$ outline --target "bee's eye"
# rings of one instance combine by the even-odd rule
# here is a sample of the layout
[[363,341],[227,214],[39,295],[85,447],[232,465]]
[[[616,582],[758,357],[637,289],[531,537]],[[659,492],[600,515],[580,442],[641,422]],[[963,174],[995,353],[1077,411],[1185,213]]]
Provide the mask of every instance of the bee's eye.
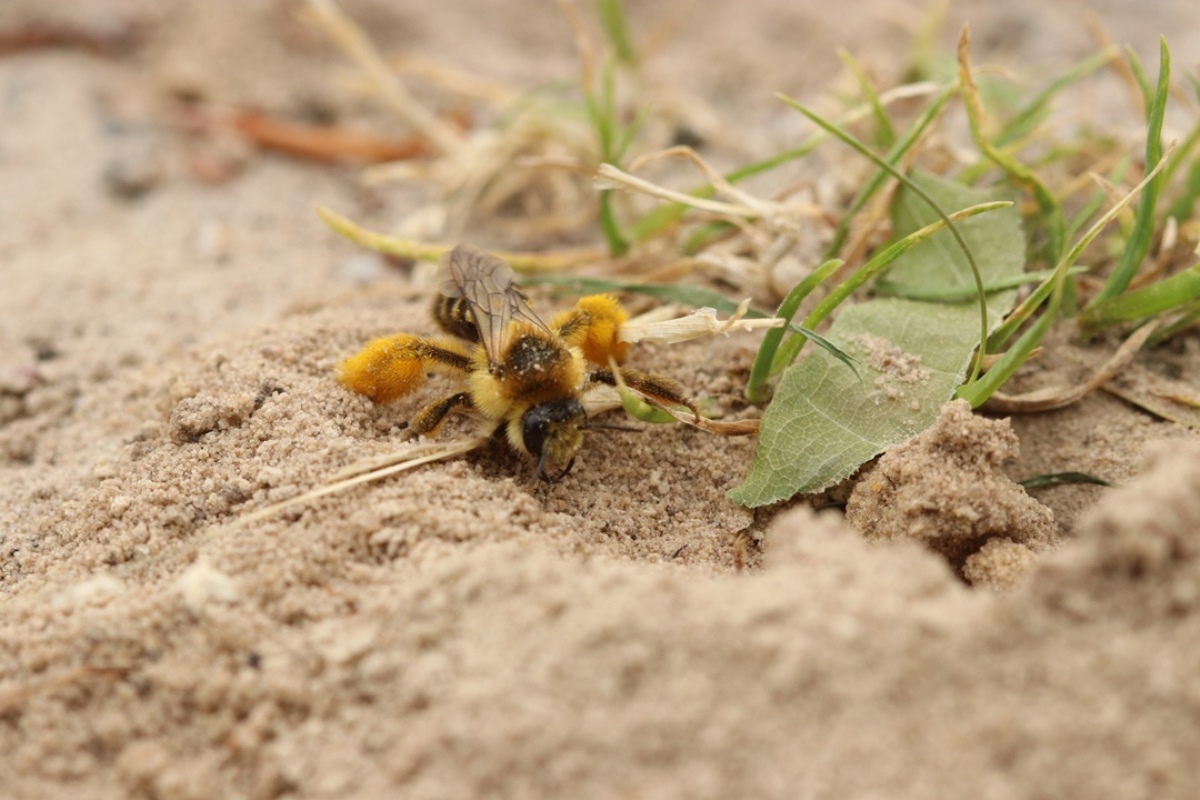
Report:
[[578,446],[580,434],[579,426],[586,418],[586,412],[576,399],[569,397],[534,406],[521,417],[521,436],[525,449],[540,460],[563,461],[570,457]]
[[527,451],[536,456],[541,456],[545,445],[546,434],[549,424],[544,415],[540,412],[540,406],[525,414],[522,419],[522,439]]

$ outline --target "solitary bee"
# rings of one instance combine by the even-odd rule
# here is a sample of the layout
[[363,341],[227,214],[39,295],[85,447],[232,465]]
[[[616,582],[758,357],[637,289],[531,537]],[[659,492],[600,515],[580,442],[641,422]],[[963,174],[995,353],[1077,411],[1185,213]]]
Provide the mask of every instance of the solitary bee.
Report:
[[[556,314],[547,326],[536,314],[516,284],[508,263],[468,245],[460,245],[442,262],[440,291],[432,308],[434,320],[450,337],[425,338],[403,333],[373,340],[340,365],[338,379],[343,386],[383,404],[409,394],[424,384],[427,370],[444,370],[465,377],[466,389],[427,404],[409,421],[409,430],[416,435],[434,434],[452,411],[473,411],[503,432],[512,447],[536,460],[534,481],[549,467],[563,465],[565,475],[582,443],[588,417],[580,398],[594,384],[618,385],[618,377],[609,363],[622,360],[629,344],[618,340],[619,329],[629,315],[612,295],[593,295],[579,299],[574,308]],[[619,378],[629,387],[657,403],[687,407],[699,420],[699,413],[673,379],[622,368]]]

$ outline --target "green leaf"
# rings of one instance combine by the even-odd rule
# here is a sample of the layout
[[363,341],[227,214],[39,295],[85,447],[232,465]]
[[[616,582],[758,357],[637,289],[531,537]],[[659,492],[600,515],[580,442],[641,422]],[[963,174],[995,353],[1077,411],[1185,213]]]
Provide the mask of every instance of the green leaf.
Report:
[[747,480],[729,493],[733,502],[756,507],[786,499],[798,493],[815,492],[839,482],[876,455],[915,436],[936,421],[942,403],[951,398],[963,378],[979,339],[975,331],[976,311],[970,304],[951,306],[887,298],[844,308],[827,337],[860,361],[861,380],[821,349],[785,371],[773,401],[764,412],[758,445]]
[[[946,229],[953,235],[957,230],[949,227],[950,222],[1012,206],[1011,201],[996,201],[976,205],[953,212],[944,219],[940,219],[893,242],[875,253],[870,259],[830,292],[805,319],[805,325],[813,329],[827,318],[857,290],[891,266],[900,256],[914,248],[939,231]],[[770,375],[775,376],[793,363],[806,342],[806,336],[793,336],[779,346],[772,360]],[[983,310],[986,322],[986,303]],[[962,246],[967,247],[964,239]]]
[[[952,292],[975,288],[975,281],[966,259],[948,230],[935,233],[926,243],[899,257],[886,275],[890,292],[902,295],[907,287],[915,293]],[[1016,206],[963,220],[957,223],[964,240],[975,255],[984,285],[1006,281],[1022,275],[1025,261],[1024,239]],[[1003,193],[985,192],[918,172],[910,177],[946,210],[956,210],[992,200],[1013,199]],[[939,215],[922,199],[906,187],[901,187],[893,204],[892,222],[894,239],[899,239],[940,219]],[[1011,306],[1013,292],[998,292],[989,296],[989,310],[1006,314]]]
[[[745,392],[746,399],[753,403],[762,405],[770,398],[767,383],[773,361],[783,341],[785,330],[781,328],[768,331],[764,336],[751,369]],[[834,259],[826,262],[814,270],[794,287],[785,298],[775,314],[790,325],[802,301],[819,285],[844,263],[839,260]],[[808,337],[813,332],[805,331],[799,335]]]
[[[760,506],[826,488],[846,478],[873,456],[904,442],[931,425],[963,380],[979,341],[979,310],[975,302],[950,303],[888,298],[843,307],[826,336],[860,362],[861,380],[820,349],[786,370],[773,400],[764,413],[758,447],[747,479],[730,493],[730,499],[747,506]],[[958,222],[961,233],[973,252],[985,283],[1002,282],[1022,273],[1025,242],[1016,208],[1006,208]],[[942,230],[905,254],[889,269],[889,284],[929,290],[974,285],[969,265],[948,230]],[[913,193],[901,189],[893,208],[894,237],[902,237],[940,217]],[[990,194],[927,176],[915,179],[944,209],[955,210],[993,199]],[[994,327],[1011,306],[1016,294],[1010,290],[988,295],[989,327]]]
[[[919,195],[946,225],[949,232],[957,242],[974,277],[978,288],[977,296],[980,302],[981,348],[987,345],[988,316],[984,298],[985,293],[983,279],[975,261],[973,253],[949,214],[938,204],[937,200],[906,175],[868,148],[849,133],[796,101],[784,95],[777,93],[778,98],[801,113],[814,123],[895,177],[908,189]],[[986,353],[982,350],[972,367],[971,381],[975,380],[978,376],[982,358]],[[966,78],[960,78],[960,82],[966,83]],[[964,94],[964,100],[970,99]]]

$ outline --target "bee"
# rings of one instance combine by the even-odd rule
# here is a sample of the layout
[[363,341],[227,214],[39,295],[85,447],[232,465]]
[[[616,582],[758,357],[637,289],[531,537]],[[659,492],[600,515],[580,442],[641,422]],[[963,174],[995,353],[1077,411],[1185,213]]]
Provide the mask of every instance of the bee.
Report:
[[619,381],[657,404],[687,407],[699,420],[699,414],[678,383],[667,377],[610,366],[623,360],[629,345],[617,337],[629,314],[614,296],[602,294],[583,297],[573,306],[543,323],[515,282],[508,263],[469,245],[459,245],[444,259],[440,272],[440,292],[433,303],[432,318],[448,336],[428,338],[402,333],[373,340],[339,366],[338,381],[346,388],[384,404],[413,393],[424,384],[427,371],[449,372],[464,379],[463,389],[426,405],[407,423],[412,435],[434,435],[451,412],[472,412],[502,432],[511,447],[535,460],[533,481],[548,474],[549,467],[562,467],[559,478],[567,474],[589,426],[588,417],[580,398],[594,385],[618,386]]

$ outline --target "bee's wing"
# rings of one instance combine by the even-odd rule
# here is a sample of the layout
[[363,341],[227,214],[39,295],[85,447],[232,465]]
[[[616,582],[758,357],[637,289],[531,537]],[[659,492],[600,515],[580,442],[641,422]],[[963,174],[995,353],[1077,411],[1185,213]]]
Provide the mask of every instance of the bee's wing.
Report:
[[506,348],[506,341],[513,321],[521,320],[548,332],[548,327],[537,316],[530,306],[526,297],[515,284],[512,269],[507,263],[470,245],[459,245],[444,259],[440,275],[441,279],[440,291],[443,296],[464,298],[470,306],[479,335],[479,339],[491,363],[499,363]]

